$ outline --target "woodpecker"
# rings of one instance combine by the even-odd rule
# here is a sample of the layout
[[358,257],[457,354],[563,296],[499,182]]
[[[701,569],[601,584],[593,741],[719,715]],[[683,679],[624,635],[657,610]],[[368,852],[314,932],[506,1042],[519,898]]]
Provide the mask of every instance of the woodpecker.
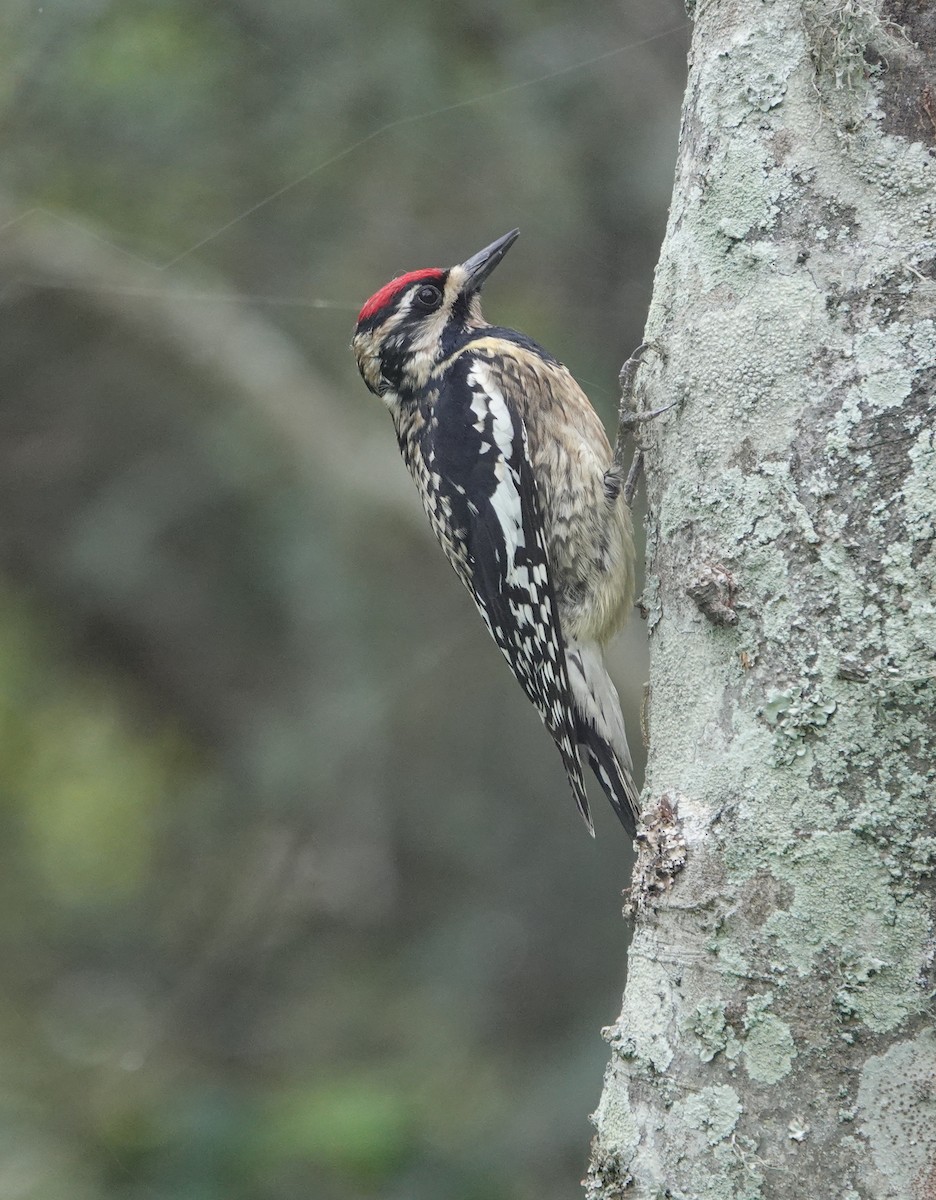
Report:
[[389,409],[401,451],[436,536],[455,571],[470,592],[490,632],[558,747],[579,812],[594,835],[583,776],[583,760],[591,767],[627,832],[634,837],[639,800],[618,695],[603,663],[603,647],[623,625],[633,602],[634,554],[632,521],[620,464],[590,403],[565,366],[525,334],[487,323],[481,312],[480,289],[520,234],[515,229],[457,266],[409,271],[375,292],[361,309],[351,345],[365,384]]

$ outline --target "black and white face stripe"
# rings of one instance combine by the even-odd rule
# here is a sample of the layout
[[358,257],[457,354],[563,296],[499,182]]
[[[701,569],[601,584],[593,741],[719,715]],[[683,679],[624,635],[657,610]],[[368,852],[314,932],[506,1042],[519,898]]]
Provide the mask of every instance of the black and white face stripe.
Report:
[[365,302],[358,316],[357,330],[372,329],[383,324],[392,313],[400,308],[403,301],[410,307],[414,295],[425,285],[432,285],[444,293],[445,285],[449,272],[438,268],[427,268],[408,273],[393,279]]
[[464,339],[469,330],[481,323],[479,303],[475,294],[465,290],[465,272],[460,266],[445,271],[434,269],[412,272],[393,281],[376,293],[362,308],[352,343],[362,376],[371,391],[386,398],[388,393],[415,392],[425,387],[433,371]]

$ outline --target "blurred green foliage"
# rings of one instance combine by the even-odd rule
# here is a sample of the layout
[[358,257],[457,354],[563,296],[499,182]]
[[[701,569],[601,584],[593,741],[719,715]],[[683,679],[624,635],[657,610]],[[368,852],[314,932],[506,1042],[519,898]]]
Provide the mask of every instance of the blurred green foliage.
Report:
[[[0,170],[0,396],[0,1196],[14,1200],[339,1200],[554,1200],[576,1194],[606,1052],[597,1030],[616,1012],[626,932],[618,910],[627,864],[623,835],[597,796],[598,844],[581,830],[554,750],[427,533],[384,416],[357,380],[347,342],[362,299],[400,269],[459,260],[515,224],[524,237],[485,296],[490,316],[525,329],[570,363],[610,420],[619,364],[639,338],[668,200],[688,33],[678,0],[583,9],[555,0],[388,5],[370,0],[9,0],[0,10],[0,100],[6,143]],[[616,658],[628,723],[637,731],[643,632],[635,620]]]
[[153,867],[152,813],[163,797],[178,785],[178,740],[165,733],[143,737],[127,727],[111,686],[86,672],[76,675],[63,670],[27,606],[0,596],[0,680],[0,772],[27,860],[50,897],[66,907],[119,904],[137,892]]

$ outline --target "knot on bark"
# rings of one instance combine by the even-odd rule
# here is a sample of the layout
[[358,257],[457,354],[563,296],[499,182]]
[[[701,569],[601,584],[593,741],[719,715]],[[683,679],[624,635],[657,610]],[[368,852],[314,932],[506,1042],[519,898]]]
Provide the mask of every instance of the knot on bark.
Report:
[[727,569],[719,564],[707,563],[702,568],[697,576],[687,588],[687,593],[703,614],[714,624],[720,626],[733,626],[737,624],[738,617],[734,607],[734,601],[737,588],[733,577]]
[[592,1158],[586,1178],[582,1180],[582,1186],[585,1190],[585,1200],[623,1200],[624,1195],[633,1185],[634,1179],[618,1155],[608,1152],[602,1147],[598,1138],[594,1138],[592,1144]]
[[678,812],[678,793],[664,792],[655,808],[644,812],[641,819],[642,825],[636,835],[638,855],[623,911],[625,918],[631,919],[671,889],[675,877],[686,865],[688,849]]

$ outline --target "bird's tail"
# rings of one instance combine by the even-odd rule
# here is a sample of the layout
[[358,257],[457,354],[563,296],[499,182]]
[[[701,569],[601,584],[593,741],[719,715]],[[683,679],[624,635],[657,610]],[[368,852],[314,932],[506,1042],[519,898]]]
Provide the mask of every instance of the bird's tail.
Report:
[[557,745],[559,749],[577,808],[585,823],[591,837],[595,837],[594,824],[591,815],[583,776],[581,759],[575,747],[570,742],[567,747],[557,740]]
[[567,647],[568,674],[576,709],[576,732],[579,746],[628,834],[634,838],[639,813],[638,790],[633,777],[633,768],[617,692],[604,666],[600,649],[596,644],[571,642]]

